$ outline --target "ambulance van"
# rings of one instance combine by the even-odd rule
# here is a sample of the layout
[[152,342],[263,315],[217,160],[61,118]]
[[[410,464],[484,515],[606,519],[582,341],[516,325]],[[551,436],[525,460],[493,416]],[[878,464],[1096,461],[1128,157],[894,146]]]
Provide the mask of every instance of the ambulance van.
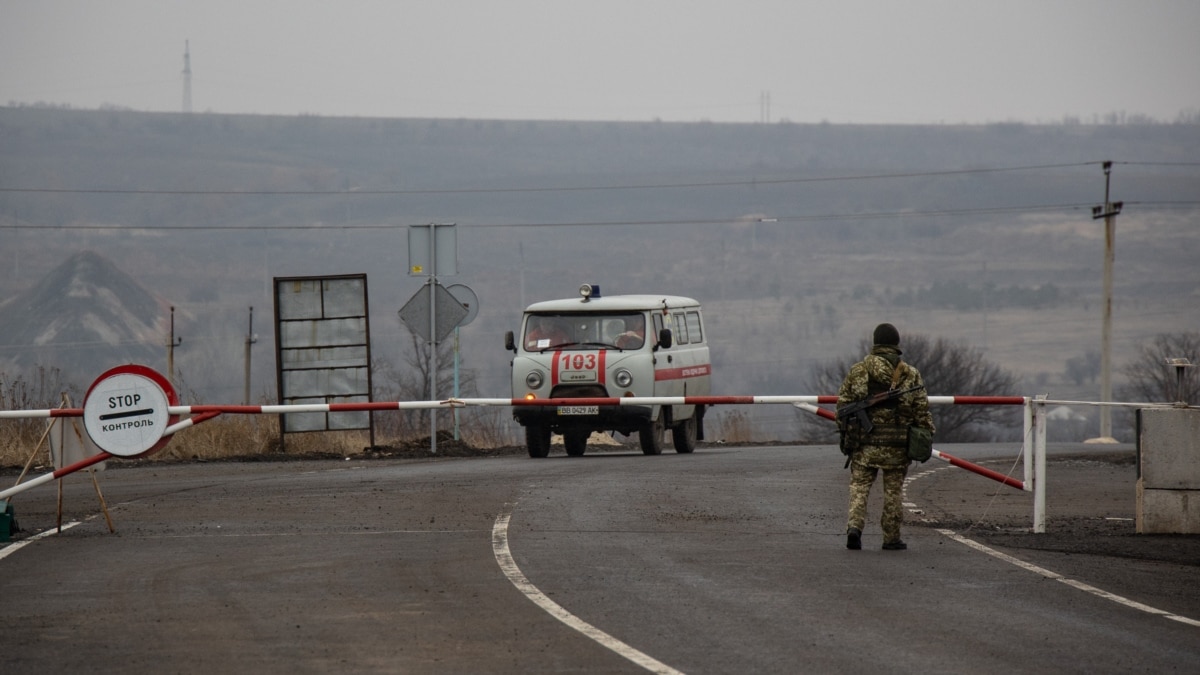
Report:
[[[693,298],[665,295],[629,295],[602,297],[598,286],[583,284],[577,298],[534,303],[525,310],[520,333],[506,332],[506,348],[514,353],[512,364],[512,395],[515,400],[709,396],[712,370],[701,305]],[[660,455],[666,430],[670,430],[674,448],[678,453],[691,453],[703,437],[704,405],[513,405],[514,419],[524,427],[529,456],[541,459],[549,454],[552,433],[561,434],[567,455],[584,455],[589,437],[594,431],[626,435],[637,434],[643,454]]]

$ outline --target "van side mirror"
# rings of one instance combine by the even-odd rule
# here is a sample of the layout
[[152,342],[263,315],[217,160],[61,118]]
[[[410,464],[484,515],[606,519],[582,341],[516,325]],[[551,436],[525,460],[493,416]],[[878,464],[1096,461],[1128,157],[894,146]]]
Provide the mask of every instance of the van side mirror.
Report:
[[672,347],[672,331],[668,328],[664,328],[660,330],[657,343],[654,349],[666,349]]
[[511,330],[505,332],[505,345],[506,349],[515,353],[516,353],[517,349],[515,343],[514,334]]

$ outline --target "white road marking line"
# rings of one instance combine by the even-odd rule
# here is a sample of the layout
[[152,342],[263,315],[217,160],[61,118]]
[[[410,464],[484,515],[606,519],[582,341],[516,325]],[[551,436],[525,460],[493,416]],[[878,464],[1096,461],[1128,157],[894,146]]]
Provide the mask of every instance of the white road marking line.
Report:
[[503,512],[498,515],[494,524],[492,537],[494,555],[502,571],[514,586],[529,599],[556,619],[612,651],[651,672],[666,674],[682,674],[682,672],[668,666],[620,641],[572,614],[545,595],[525,577],[516,564],[508,544],[508,526],[514,504],[506,504]]
[[0,549],[0,559],[3,559],[19,550],[27,545],[32,543],[37,540],[54,535],[59,531],[64,531],[82,523],[79,521],[73,521],[62,526],[60,530],[57,528],[45,531],[21,541],[10,544],[2,549]]
[[[1200,627],[1200,621],[1161,610],[1117,595],[1082,582],[1067,578],[1057,573],[1020,560],[960,535],[951,530],[937,529],[938,532],[967,546],[1024,569],[1075,588],[1122,605],[1192,626]],[[930,470],[905,479],[905,488],[913,478],[923,477],[941,470],[948,470],[948,466]],[[919,515],[920,511],[906,504],[909,510]]]
[[1111,593],[1079,581],[1064,577],[1057,573],[1021,560],[962,536],[951,530],[937,529],[938,532],[969,547],[1024,569],[1104,599],[1138,610],[1192,626],[1200,627],[1200,621],[1161,610]]

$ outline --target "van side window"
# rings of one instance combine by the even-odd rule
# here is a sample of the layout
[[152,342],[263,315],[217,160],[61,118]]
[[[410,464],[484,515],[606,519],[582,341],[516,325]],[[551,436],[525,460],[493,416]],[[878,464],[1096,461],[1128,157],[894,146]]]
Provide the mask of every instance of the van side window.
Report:
[[698,343],[703,342],[703,336],[699,312],[691,311],[686,314],[686,323],[688,328],[688,332],[692,342]]
[[683,314],[681,312],[673,315],[675,326],[675,342],[678,344],[686,344],[690,342],[687,328],[688,327]]

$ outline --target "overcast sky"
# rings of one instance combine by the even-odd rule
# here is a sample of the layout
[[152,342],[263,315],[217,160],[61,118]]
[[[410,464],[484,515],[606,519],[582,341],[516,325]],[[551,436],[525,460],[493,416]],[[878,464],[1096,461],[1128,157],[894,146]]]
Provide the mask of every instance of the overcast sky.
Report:
[[1055,0],[955,1],[649,0],[417,0],[320,2],[241,0],[0,0],[0,105],[50,103],[88,109],[108,105],[151,111],[182,111],[185,40],[190,43],[192,108],[197,112],[340,116],[748,122],[919,123],[1058,122],[1068,115],[1088,122],[1111,111],[1147,115],[1164,122],[1200,108],[1200,0]]

